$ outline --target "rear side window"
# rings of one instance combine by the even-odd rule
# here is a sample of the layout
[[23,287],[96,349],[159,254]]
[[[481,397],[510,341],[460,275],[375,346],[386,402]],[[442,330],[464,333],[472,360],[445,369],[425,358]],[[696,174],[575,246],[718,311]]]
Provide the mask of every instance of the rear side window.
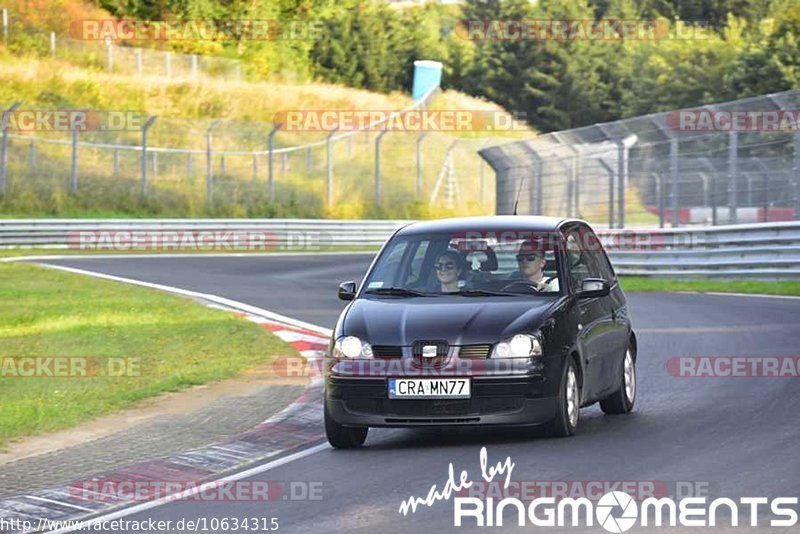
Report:
[[594,277],[590,266],[589,255],[583,246],[579,230],[576,228],[565,231],[565,254],[567,265],[568,281],[573,291],[580,290],[584,279]]
[[593,277],[605,279],[611,283],[615,278],[615,274],[611,265],[597,235],[587,226],[580,225],[579,229],[583,239],[583,248],[588,254],[589,269]]
[[597,236],[587,225],[577,225],[572,227],[565,232],[566,250],[566,255],[568,267],[568,275],[570,286],[576,291],[581,288],[583,280],[587,278],[601,278],[611,282],[616,278],[612,267]]

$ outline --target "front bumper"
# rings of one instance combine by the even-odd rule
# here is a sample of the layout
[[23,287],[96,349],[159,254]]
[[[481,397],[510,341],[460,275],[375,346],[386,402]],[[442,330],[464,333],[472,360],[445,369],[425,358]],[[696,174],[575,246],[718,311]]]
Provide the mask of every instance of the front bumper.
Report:
[[556,412],[556,398],[552,386],[547,379],[540,375],[523,377],[472,377],[472,396],[468,399],[388,399],[388,378],[343,378],[330,376],[326,379],[325,402],[329,415],[339,424],[350,426],[391,427],[463,425],[535,425],[544,423],[552,419]]

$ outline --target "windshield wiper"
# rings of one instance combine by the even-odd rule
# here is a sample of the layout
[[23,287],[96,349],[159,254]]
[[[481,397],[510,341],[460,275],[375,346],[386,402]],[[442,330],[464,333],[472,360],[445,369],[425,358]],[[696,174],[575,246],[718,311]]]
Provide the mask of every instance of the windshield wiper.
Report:
[[429,296],[428,294],[418,291],[406,288],[396,287],[387,287],[385,288],[381,288],[369,289],[365,291],[365,294],[387,295],[405,297],[420,297]]
[[485,290],[483,289],[465,289],[456,292],[450,293],[444,293],[446,294],[450,294],[466,296],[519,296],[519,294],[515,293]]

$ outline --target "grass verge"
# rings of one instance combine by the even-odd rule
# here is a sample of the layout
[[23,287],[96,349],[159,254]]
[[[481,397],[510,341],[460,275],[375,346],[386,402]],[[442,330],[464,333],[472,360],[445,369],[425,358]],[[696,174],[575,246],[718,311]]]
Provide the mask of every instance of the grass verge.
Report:
[[722,281],[716,280],[686,280],[620,276],[622,288],[627,292],[677,292],[681,291],[702,292],[715,292],[776,295],[800,296],[800,281],[794,281],[729,280]]
[[[60,272],[28,264],[0,263],[0,359],[3,371],[0,375],[0,446],[24,436],[67,428],[105,413],[128,407],[145,398],[235,376],[245,369],[268,362],[277,355],[295,355],[294,349],[264,329],[232,314],[207,308],[189,300],[152,290]],[[71,357],[86,364],[87,376],[99,371],[95,376],[16,377],[21,369],[11,357]],[[113,361],[118,370],[124,360],[128,371],[120,376],[109,376],[107,365]]]

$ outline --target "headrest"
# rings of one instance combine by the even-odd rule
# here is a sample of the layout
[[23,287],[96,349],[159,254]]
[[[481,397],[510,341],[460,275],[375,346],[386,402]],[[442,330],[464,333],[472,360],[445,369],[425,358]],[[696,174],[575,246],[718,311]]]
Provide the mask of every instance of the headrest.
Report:
[[468,267],[474,270],[478,270],[484,272],[493,271],[498,269],[498,261],[495,251],[490,246],[486,245],[483,249],[466,253],[466,260]]

